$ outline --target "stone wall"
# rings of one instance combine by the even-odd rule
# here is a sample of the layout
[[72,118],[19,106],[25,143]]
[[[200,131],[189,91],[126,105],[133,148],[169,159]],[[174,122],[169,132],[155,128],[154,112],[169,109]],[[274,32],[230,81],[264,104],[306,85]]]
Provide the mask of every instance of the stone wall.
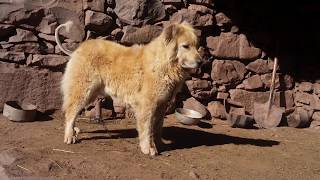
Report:
[[[276,96],[275,103],[288,109],[297,106],[305,106],[309,109],[318,110],[319,94],[318,89],[319,83],[314,79],[305,79],[309,84],[301,83],[296,71],[299,63],[296,59],[302,57],[303,53],[298,54],[292,43],[291,36],[302,29],[291,29],[293,22],[287,21],[289,16],[281,13],[285,5],[273,6],[275,2],[257,4],[247,1],[226,0],[128,0],[22,0],[20,1],[0,1],[0,108],[6,100],[28,101],[34,103],[43,111],[60,108],[61,98],[59,87],[59,82],[68,58],[57,47],[54,38],[54,30],[60,24],[72,19],[75,25],[72,27],[70,35],[62,31],[62,44],[72,50],[76,48],[80,42],[88,38],[98,38],[111,40],[127,45],[138,43],[147,43],[159,34],[167,23],[186,21],[193,25],[197,30],[201,45],[200,50],[205,61],[204,65],[187,80],[184,89],[178,96],[177,106],[206,106],[213,117],[225,119],[227,113],[233,107],[244,107],[247,114],[253,114],[253,102],[263,102],[267,101],[274,56],[279,56],[280,64],[276,78]],[[297,5],[302,12],[313,12],[309,5]],[[305,18],[299,16],[292,11],[291,18]],[[226,109],[222,102],[228,102],[229,106]],[[301,44],[305,40],[293,40]]]

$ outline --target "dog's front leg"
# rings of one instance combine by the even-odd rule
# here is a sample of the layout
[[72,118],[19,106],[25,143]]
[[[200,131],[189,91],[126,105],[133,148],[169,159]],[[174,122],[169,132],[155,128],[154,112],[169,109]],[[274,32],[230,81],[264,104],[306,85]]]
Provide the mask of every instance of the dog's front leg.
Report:
[[152,156],[154,156],[158,154],[157,148],[155,143],[155,139],[154,128],[156,120],[156,107],[150,106],[145,106],[137,108],[136,112],[137,118],[137,128],[139,136],[139,142],[141,150],[144,154],[148,154]]

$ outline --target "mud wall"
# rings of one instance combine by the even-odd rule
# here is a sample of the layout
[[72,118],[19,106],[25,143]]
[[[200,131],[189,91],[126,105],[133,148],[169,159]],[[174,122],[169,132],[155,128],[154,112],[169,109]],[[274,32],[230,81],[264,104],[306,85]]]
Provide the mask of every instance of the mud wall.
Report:
[[[42,112],[60,108],[61,102],[61,96],[59,88],[60,79],[68,58],[57,47],[54,38],[54,30],[60,24],[72,19],[75,24],[69,33],[61,32],[63,45],[74,50],[82,40],[89,38],[98,38],[112,40],[127,45],[138,43],[147,43],[159,34],[165,25],[172,22],[187,21],[195,27],[200,38],[200,48],[205,62],[201,69],[193,74],[186,82],[182,92],[178,96],[177,106],[204,106],[210,111],[211,116],[224,119],[228,111],[235,107],[244,107],[247,114],[253,114],[253,102],[263,102],[267,101],[274,56],[279,57],[280,65],[277,72],[276,81],[276,96],[275,103],[288,109],[293,107],[300,106],[313,111],[320,110],[319,98],[320,90],[320,85],[317,59],[316,42],[320,40],[320,36],[316,29],[320,23],[309,19],[319,12],[319,3],[300,3],[280,4],[276,1],[261,2],[226,0],[189,0],[185,1],[177,0],[69,0],[23,0],[19,1],[0,1],[0,108],[6,100],[28,101],[36,104]],[[228,102],[229,107],[225,108],[222,102]]]

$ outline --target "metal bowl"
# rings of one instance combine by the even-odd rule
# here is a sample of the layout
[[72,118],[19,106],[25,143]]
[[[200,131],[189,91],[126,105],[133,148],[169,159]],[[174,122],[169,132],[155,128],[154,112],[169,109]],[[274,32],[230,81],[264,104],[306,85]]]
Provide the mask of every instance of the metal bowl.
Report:
[[3,111],[3,115],[9,119],[9,120],[19,122],[23,122],[34,121],[36,116],[37,111],[36,110],[37,107],[35,105],[28,103],[20,103],[16,101],[7,101],[4,105]]
[[175,111],[175,115],[178,121],[183,124],[188,125],[194,125],[199,123],[199,121],[206,115],[204,115],[197,111],[191,109],[181,108],[177,108]]

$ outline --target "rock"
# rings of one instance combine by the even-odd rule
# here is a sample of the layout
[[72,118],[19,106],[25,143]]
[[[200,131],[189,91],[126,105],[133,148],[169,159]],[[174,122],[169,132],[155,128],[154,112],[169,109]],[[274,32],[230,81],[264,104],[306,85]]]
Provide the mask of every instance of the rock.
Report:
[[193,26],[197,27],[208,26],[214,25],[214,20],[213,15],[209,14],[203,14],[200,12],[196,10],[186,9],[182,9],[172,15],[170,19],[170,22],[173,23],[180,23],[184,21],[185,21],[192,25]]
[[186,99],[188,100],[183,101],[183,108],[185,108],[198,111],[199,112],[202,114],[205,114],[206,115],[208,111],[207,110],[205,106],[197,100],[195,98],[191,97],[191,98]]
[[10,179],[7,173],[5,168],[4,167],[0,165],[0,178],[3,180],[10,180]]
[[114,8],[115,6],[115,0],[105,0],[105,5],[108,7],[110,7]]
[[215,17],[216,20],[217,26],[223,27],[227,27],[232,25],[232,20],[228,17],[222,12],[218,13],[215,15]]
[[2,109],[5,102],[9,100],[14,101],[24,102],[28,102],[36,105],[39,111],[44,111],[56,109],[61,109],[61,100],[60,85],[62,74],[61,72],[52,72],[48,70],[44,69],[39,70],[37,69],[26,67],[15,68],[15,65],[11,64],[5,63],[0,62],[0,81],[6,86],[0,86],[0,109]]
[[299,128],[303,128],[309,125],[310,123],[310,116],[308,110],[305,109],[301,107],[296,107],[293,113],[289,114],[286,119],[289,127]]
[[63,27],[60,31],[59,34],[74,41],[78,42],[82,42],[85,36],[85,28],[84,24],[85,16],[83,8],[82,1],[60,1],[54,1],[56,2],[49,6],[47,15],[48,14],[52,14],[57,20],[57,25],[62,24],[68,21],[72,21],[73,23],[73,27],[72,25],[69,31],[73,33],[67,33]]
[[228,33],[221,33],[219,37],[214,37],[210,36],[206,38],[207,43],[207,47],[209,48],[211,54],[218,58],[231,59],[251,60],[259,58],[261,54],[261,50],[250,45],[245,35],[244,34],[236,35],[238,34]]
[[218,87],[217,91],[220,92],[227,92],[228,88],[224,85],[222,85]]
[[34,26],[40,23],[41,20],[44,15],[44,9],[41,7],[45,7],[48,6],[44,3],[37,3],[39,4],[33,3],[28,3],[25,1],[6,1],[8,2],[1,3],[0,12],[0,22],[3,22],[7,24],[13,24],[17,25],[26,24]]
[[235,25],[234,25],[230,28],[230,32],[235,34],[238,33],[239,33],[239,27]]
[[298,87],[298,90],[302,92],[311,92],[313,89],[313,84],[310,82],[301,82]]
[[0,61],[4,61],[11,62],[19,63],[20,64],[25,63],[26,59],[26,57],[24,53],[22,52],[5,51],[3,51],[5,52],[0,51]]
[[13,148],[14,149],[5,150],[1,152],[0,153],[0,165],[10,166],[12,164],[18,159],[22,157],[21,152],[20,153],[17,149]]
[[83,9],[86,10],[90,9],[91,10],[95,11],[104,12],[105,4],[105,0],[83,0]]
[[[79,45],[79,43],[71,42],[73,43],[62,43],[62,46],[67,49],[73,52]],[[65,55],[58,46],[55,46],[55,52],[56,54]]]
[[211,80],[211,77],[209,73],[204,72],[201,78],[203,79],[210,80]]
[[166,17],[164,5],[162,4],[160,0],[116,0],[116,6],[114,10],[120,21],[126,24],[133,25],[139,25],[152,24],[156,22],[160,21]]
[[241,108],[231,106],[229,111],[229,115],[230,114],[245,115],[245,108],[241,107]]
[[[266,88],[270,88],[272,76],[272,73],[267,73],[269,74],[264,74],[260,76],[263,83]],[[277,73],[275,77],[275,86],[274,84],[275,89],[279,89],[280,87],[280,81],[279,76],[281,75]]]
[[250,77],[251,78],[246,79],[243,81],[244,89],[249,90],[253,90],[258,89],[263,87],[263,84],[259,75],[254,75]]
[[0,41],[5,39],[9,36],[13,35],[15,32],[15,27],[12,25],[0,24]]
[[287,74],[284,74],[280,75],[280,88],[283,90],[289,90],[293,88],[294,86],[294,80],[292,76]]
[[122,38],[124,34],[125,33],[121,30],[123,29],[117,28],[115,29],[111,32],[111,34],[114,38],[116,41],[120,41]]
[[314,83],[313,86],[313,90],[315,94],[319,95],[320,93],[320,83]]
[[46,67],[57,67],[65,65],[68,61],[68,57],[66,56],[57,55],[53,54],[47,55],[42,55],[36,54],[35,56],[34,54],[32,60],[27,62],[27,65],[37,66]]
[[188,0],[189,3],[202,4],[203,5],[210,6],[214,6],[214,0]]
[[20,29],[16,29],[16,35],[12,36],[9,38],[9,42],[20,42],[33,41],[37,41],[38,39],[31,31]]
[[320,110],[320,101],[318,96],[314,94],[310,94],[303,92],[299,92],[299,91],[295,93],[295,102],[298,107],[300,102],[301,103],[305,105],[309,105],[311,109],[316,110]]
[[172,5],[165,5],[165,10],[167,13],[167,14],[171,16],[173,14],[178,11],[176,7]]
[[[101,116],[103,119],[107,119],[112,117],[113,113],[113,111],[114,110],[110,109],[101,108]],[[96,117],[96,113],[95,108],[90,108],[92,109],[87,109],[85,112],[85,116],[90,118],[91,119],[92,119]]]
[[254,72],[258,74],[262,74],[271,73],[272,71],[272,67],[270,69],[270,65],[271,63],[273,67],[273,62],[271,61],[260,59],[258,59],[254,61],[249,63],[246,67],[248,70]]
[[212,69],[211,76],[214,81],[219,84],[230,84],[235,85],[241,82],[242,79],[243,81],[246,72],[245,65],[238,61],[226,60],[214,60],[212,64]]
[[178,5],[182,3],[182,0],[160,0],[164,3],[162,4],[178,4]]
[[146,25],[140,28],[139,28],[131,26],[125,26],[123,29],[124,33],[122,38],[121,39],[121,43],[128,44],[126,45],[139,44],[145,44],[149,42],[161,34],[162,30],[162,28],[158,26],[150,25]]
[[312,104],[311,103],[312,100],[313,102],[313,96],[310,94],[302,92],[296,92],[295,97],[295,101],[301,103],[308,105]]
[[188,7],[188,10],[194,11],[204,14],[213,14],[213,10],[205,6],[201,5],[194,4],[190,4]]
[[39,33],[38,36],[43,39],[47,41],[54,42],[56,42],[54,35],[50,35],[42,33]]
[[194,171],[192,170],[189,172],[189,176],[193,179],[195,179],[197,180],[201,177]]
[[311,128],[319,130],[320,128],[320,121],[312,121],[310,124],[309,128]]
[[213,117],[221,119],[225,119],[227,118],[226,114],[227,116],[226,110],[223,104],[220,103],[222,102],[217,101],[213,101],[208,104],[207,108],[211,115]]
[[49,34],[54,34],[55,30],[57,26],[56,18],[51,14],[50,14],[46,16],[42,19],[40,23],[36,28],[36,30],[42,33]]
[[229,97],[229,93],[222,92],[218,92],[217,95],[217,99],[224,100],[225,100]]
[[125,117],[126,105],[122,102],[116,98],[111,99],[113,100],[113,104],[114,112],[116,113],[116,117],[119,118],[123,118]]
[[106,32],[113,24],[113,18],[103,13],[99,12],[91,11],[92,10],[87,10],[85,14],[85,26],[87,29],[102,33],[102,32]]
[[315,121],[319,121],[320,123],[320,111],[315,111],[312,116],[312,120]]
[[43,42],[40,44],[36,42],[26,42],[22,44],[15,44],[12,48],[11,46],[10,51],[18,52],[22,52],[36,54],[53,54],[54,52],[54,47],[51,43],[47,43]]
[[8,44],[10,43],[6,44],[0,44],[1,48],[0,49],[2,48],[3,49],[7,49],[15,45],[13,44]]
[[212,85],[211,87],[211,82],[206,80],[194,79],[196,80],[189,80],[185,81],[185,83],[187,86],[189,90],[189,91],[200,90],[200,89],[202,90],[206,90],[211,89]]
[[207,101],[212,99],[216,93],[216,89],[212,88],[214,89],[208,90],[199,90],[191,91],[190,93],[192,96],[193,97],[197,98],[195,99],[203,100]]
[[[278,74],[277,72],[275,79],[275,89],[288,90],[292,89],[292,88],[294,85],[294,80],[292,76],[285,74]],[[266,88],[270,88],[271,83],[272,73],[267,73],[269,74],[265,74],[261,75],[261,79],[264,84],[264,85]]]
[[[232,89],[228,92],[230,93],[231,100],[238,102],[244,106],[247,113],[252,114],[253,114],[253,108],[254,102],[263,103],[267,102],[267,101],[269,97],[269,92],[255,92],[238,89]],[[290,108],[294,106],[293,91],[289,90],[288,91],[278,92],[275,93],[275,99],[274,104],[279,107],[279,106],[283,107]]]

